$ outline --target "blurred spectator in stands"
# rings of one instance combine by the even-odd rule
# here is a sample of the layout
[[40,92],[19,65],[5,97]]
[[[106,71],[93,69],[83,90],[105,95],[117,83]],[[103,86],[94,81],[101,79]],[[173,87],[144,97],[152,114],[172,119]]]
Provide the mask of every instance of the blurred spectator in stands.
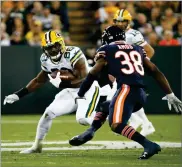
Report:
[[137,29],[145,36],[143,37],[147,37],[149,33],[151,33],[153,31],[152,26],[150,23],[147,23],[147,19],[145,15],[143,13],[139,13],[137,16],[137,20],[134,20],[134,24],[133,28],[136,29]]
[[102,33],[106,27],[110,26],[112,23],[112,19],[114,19],[110,17],[109,19],[102,23],[98,29],[97,28],[90,37],[90,41],[92,42],[93,46],[94,47],[87,48],[86,51],[86,56],[88,60],[88,63],[92,66],[94,63],[94,61],[93,61],[96,50],[98,48],[101,46],[101,39]]
[[158,44],[158,42],[159,40],[157,35],[154,31],[152,32],[148,35],[148,43],[153,47],[157,46]]
[[151,11],[150,22],[153,27],[154,27],[160,24],[161,11],[159,7],[155,7],[154,8],[153,7]]
[[52,29],[56,31],[57,32],[61,33],[62,35],[62,30],[61,32],[62,28],[62,26],[61,22],[59,18],[60,17],[56,15],[55,18],[52,23]]
[[110,26],[110,24],[111,26],[113,22],[112,19],[114,19],[110,17],[109,19],[108,19],[104,22],[92,33],[90,37],[90,41],[93,42],[91,43],[97,47],[100,47],[101,45],[101,37],[102,33],[106,27]]
[[41,2],[34,2],[33,5],[33,9],[32,7],[31,13],[32,13],[36,16],[42,16],[43,6]]
[[104,4],[104,6],[99,8],[96,12],[95,15],[95,16],[97,20],[96,22],[99,23],[101,23],[105,21],[110,17],[113,17],[114,13],[118,10],[120,9],[114,5],[116,5],[116,2],[111,2],[111,1],[109,2],[103,2]]
[[58,15],[60,18],[60,20],[63,26],[62,27],[62,31],[65,32],[69,32],[69,25],[70,27],[68,14],[67,7],[67,2],[53,1],[51,3],[51,13],[54,14]]
[[164,32],[164,31],[168,30],[172,31],[172,26],[167,20],[165,16],[164,16],[161,18],[160,25],[156,26],[155,29],[156,32],[160,39],[161,37],[162,39]]
[[136,16],[136,13],[135,8],[133,3],[129,3],[126,8],[129,12],[131,15],[134,20]]
[[37,15],[33,16],[33,19],[38,20],[41,22],[42,22],[43,27],[43,31],[47,31],[51,29],[52,27],[52,22],[54,19],[54,15],[50,13],[50,6],[49,5],[45,5],[47,6],[43,7],[43,14],[39,16]]
[[165,17],[167,22],[171,24],[173,28],[173,26],[177,23],[177,18],[174,14],[173,10],[171,8],[167,8],[166,10],[165,8],[164,15]]
[[182,23],[178,24],[177,28],[177,32],[174,34],[174,38],[178,40],[181,45],[182,43]]
[[156,2],[151,2],[153,3],[153,7],[158,7],[162,10],[160,11],[164,11],[166,8],[166,2],[164,1],[154,1]]
[[181,5],[180,6],[181,1],[167,1],[169,2],[165,2],[165,6],[168,8],[171,8],[175,14],[176,13],[178,12],[181,13],[181,10],[180,11],[179,8],[181,9]]
[[159,41],[159,45],[162,46],[175,46],[180,45],[179,41],[173,38],[173,32],[169,30],[166,30],[164,33],[164,35],[163,40]]
[[43,6],[41,2],[37,2],[27,1],[25,3],[26,7],[25,11],[26,21],[25,30],[26,34],[27,32],[32,30],[34,26],[34,24],[32,24],[34,20],[33,19],[34,16],[41,16],[42,14]]
[[2,22],[1,21],[0,31],[1,37],[1,41],[0,45],[3,46],[9,46],[10,45],[10,41],[9,36],[6,32],[6,24]]
[[11,37],[11,42],[10,40],[12,46],[13,45],[23,45],[27,44],[27,41],[24,39],[23,34],[23,33],[18,31],[14,31]]
[[116,5],[119,9],[125,9],[126,8],[128,4],[125,3],[127,2],[120,1],[122,2],[117,2]]
[[17,31],[21,32],[23,36],[24,34],[24,29],[23,18],[19,16],[17,17],[15,17],[14,20],[14,24],[12,28],[12,32]]
[[13,7],[9,15],[9,17],[7,21],[6,22],[8,35],[9,33],[10,35],[12,34],[14,30],[13,31],[14,25],[16,28],[15,22],[16,24],[16,20],[14,19],[21,19],[21,21],[24,25],[25,21],[24,16],[24,2],[22,1],[13,1]]
[[[42,23],[40,21],[37,20],[33,21],[33,22],[32,26],[33,24],[32,28],[33,29],[28,32],[27,33],[25,36],[25,37],[28,42],[29,43],[33,43],[31,42],[36,40],[34,39],[35,37],[37,41],[37,39],[42,39],[43,35],[44,37],[44,32],[42,30]],[[37,37],[38,35],[39,37],[40,38]]]
[[136,12],[138,13],[142,13],[147,17],[145,18],[150,18],[150,15],[152,6],[152,2],[150,1],[141,1],[143,2],[137,1],[137,3],[135,3],[136,8]]
[[29,45],[32,46],[41,46],[41,39],[39,34],[34,33],[32,39],[29,41],[28,42]]
[[9,17],[11,11],[13,7],[13,2],[11,1],[4,1],[2,2],[1,0],[1,22],[3,22],[7,24]]
[[64,38],[65,44],[68,45],[72,45],[72,41],[71,40],[68,32],[63,32],[62,29],[62,25],[60,20],[58,16],[56,14],[55,18],[52,23],[52,30],[54,30],[62,34]]

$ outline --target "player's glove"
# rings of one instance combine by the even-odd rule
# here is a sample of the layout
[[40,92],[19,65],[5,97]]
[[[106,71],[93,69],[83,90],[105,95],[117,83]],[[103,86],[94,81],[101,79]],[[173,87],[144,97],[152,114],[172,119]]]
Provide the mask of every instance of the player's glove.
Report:
[[103,58],[104,58],[106,53],[104,52],[106,51],[101,51],[97,52],[97,54],[95,56],[94,61],[96,62],[98,59]]
[[173,107],[177,113],[180,112],[182,112],[182,102],[173,94],[175,93],[170,93],[172,94],[169,94],[162,98],[162,100],[167,100],[168,104],[169,110],[171,110],[171,106],[173,106]]
[[52,78],[50,74],[48,74],[48,76],[50,80],[51,83],[57,88],[59,88],[59,86],[62,81],[60,77],[60,72],[58,72],[56,76],[56,78]]
[[77,96],[75,99],[75,105],[77,102],[77,100],[82,99],[86,100],[86,98],[84,97]]
[[4,103],[2,104],[6,105],[6,103],[12,104],[13,103],[16,101],[20,100],[19,99],[18,95],[14,94],[13,94],[6,96],[4,100]]

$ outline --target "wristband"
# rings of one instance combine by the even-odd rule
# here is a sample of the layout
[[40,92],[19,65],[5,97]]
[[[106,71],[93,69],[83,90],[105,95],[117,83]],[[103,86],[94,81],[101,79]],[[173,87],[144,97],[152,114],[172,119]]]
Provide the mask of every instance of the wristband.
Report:
[[174,93],[173,92],[171,93],[166,95],[168,98],[173,97],[174,97]]
[[29,92],[27,88],[25,87],[16,92],[14,93],[20,98],[21,98],[26,95],[30,93]]

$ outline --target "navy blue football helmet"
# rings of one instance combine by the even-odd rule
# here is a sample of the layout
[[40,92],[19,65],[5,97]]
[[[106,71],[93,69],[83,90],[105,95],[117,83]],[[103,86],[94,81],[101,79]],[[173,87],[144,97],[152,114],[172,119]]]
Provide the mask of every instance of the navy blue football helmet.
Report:
[[125,31],[121,29],[117,26],[110,26],[108,27],[103,31],[102,36],[102,45],[108,44],[115,41],[122,41],[120,40],[124,41],[125,39]]

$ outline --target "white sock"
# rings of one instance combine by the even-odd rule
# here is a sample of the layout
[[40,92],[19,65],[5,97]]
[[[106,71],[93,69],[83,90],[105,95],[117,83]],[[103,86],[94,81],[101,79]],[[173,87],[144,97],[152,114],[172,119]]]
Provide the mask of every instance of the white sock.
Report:
[[142,125],[145,125],[150,123],[150,122],[147,117],[144,111],[144,108],[142,108],[136,112],[135,113],[142,121]]
[[36,148],[41,144],[47,133],[51,127],[52,123],[52,120],[49,116],[45,117],[45,114],[43,114],[39,121],[37,128],[36,134],[35,141],[33,145],[34,148]]

